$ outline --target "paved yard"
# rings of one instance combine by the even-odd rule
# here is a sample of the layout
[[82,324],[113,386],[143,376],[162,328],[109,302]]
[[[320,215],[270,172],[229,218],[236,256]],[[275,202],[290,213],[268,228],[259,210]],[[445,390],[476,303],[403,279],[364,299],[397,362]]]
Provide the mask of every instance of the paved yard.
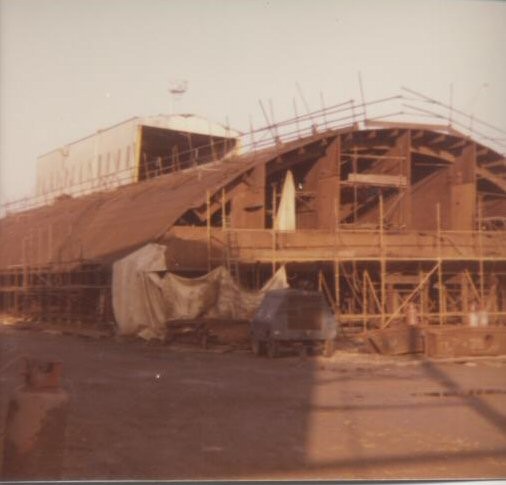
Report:
[[[498,359],[478,360],[465,363],[436,363],[414,358],[391,358],[340,351],[331,360],[313,356],[305,360],[292,356],[272,360],[255,357],[247,351],[224,353],[180,346],[176,348],[137,342],[117,342],[112,339],[97,340],[0,326],[0,368],[19,355],[63,360],[65,368],[64,384],[72,399],[67,432],[67,443],[63,479],[102,479],[361,478],[497,478],[506,476],[506,361]],[[0,429],[3,429],[9,395],[20,381],[20,362],[0,374]]]

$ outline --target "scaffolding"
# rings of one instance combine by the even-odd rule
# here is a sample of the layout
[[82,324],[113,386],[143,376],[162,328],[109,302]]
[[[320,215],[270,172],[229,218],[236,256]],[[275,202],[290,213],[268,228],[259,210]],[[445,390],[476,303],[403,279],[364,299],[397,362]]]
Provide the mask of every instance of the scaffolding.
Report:
[[[141,180],[195,168],[201,159],[207,163],[212,163],[227,157],[232,158],[253,154],[319,133],[328,132],[350,127],[357,129],[371,127],[390,126],[394,123],[400,126],[407,121],[412,127],[420,120],[420,126],[450,132],[476,140],[491,148],[504,157],[506,152],[506,131],[496,127],[474,116],[419,92],[403,86],[401,94],[359,103],[352,99],[328,106],[322,102],[322,108],[312,111],[306,106],[306,114],[299,114],[294,97],[294,117],[277,123],[266,117],[266,125],[255,129],[250,121],[250,130],[235,137],[236,145],[239,149],[233,153],[229,153],[230,148],[226,139],[219,144],[209,135],[209,143],[198,147],[192,147],[190,135],[188,150],[180,150],[175,146],[170,155],[146,160],[140,159],[146,163],[141,167],[130,166],[115,170],[114,173],[97,175],[94,179],[72,184],[72,192],[75,197],[89,193],[88,185],[92,185],[97,191],[109,189],[130,181],[134,172],[143,172]],[[49,203],[60,194],[56,191],[48,191],[42,195],[25,197],[20,199],[6,202],[0,206],[0,215],[32,209]],[[227,122],[226,130],[231,130]]]
[[[406,312],[410,303],[416,304],[418,322],[436,325],[466,323],[473,305],[487,313],[490,324],[506,323],[506,257],[499,258],[494,256],[504,240],[502,234],[496,234],[485,248],[478,244],[473,232],[440,231],[424,235],[426,240],[441,240],[423,253],[417,243],[403,249],[413,255],[395,255],[399,245],[389,245],[388,240],[397,236],[384,233],[382,238],[379,231],[361,231],[361,236],[367,236],[370,242],[363,246],[363,255],[357,256],[343,254],[347,246],[345,237],[338,237],[337,245],[331,242],[330,233],[321,233],[318,257],[314,256],[315,246],[303,245],[304,234],[275,231],[217,229],[212,228],[212,241],[223,241],[224,251],[220,253],[216,244],[211,252],[210,268],[224,263],[241,284],[253,288],[260,288],[264,281],[281,265],[293,266],[288,275],[295,273],[312,283],[312,288],[323,291],[341,323],[345,326],[364,331],[387,327],[395,322],[406,320]],[[455,235],[473,244],[473,248],[483,252],[477,257],[462,257],[458,253],[469,252],[470,247],[455,245]],[[356,234],[350,230],[348,236],[352,241]],[[418,236],[414,231],[411,235],[414,242]],[[184,231],[178,230],[178,234],[184,239]],[[276,242],[269,247],[269,237]],[[378,241],[382,248],[378,252]]]
[[[406,88],[403,94],[366,103],[345,102],[301,115],[295,110],[295,118],[275,124],[266,114],[267,125],[238,137],[242,152],[223,159],[228,147],[217,147],[211,136],[207,150],[208,164],[196,164],[200,154],[192,149],[184,153],[176,151],[154,164],[145,161],[145,180],[186,171],[197,171],[201,177],[233,160],[261,161],[256,176],[249,174],[256,166],[238,177],[242,184],[226,184],[205,192],[203,206],[189,208],[168,231],[184,243],[185,253],[180,256],[179,266],[168,269],[197,275],[224,264],[236,279],[247,287],[258,288],[283,264],[291,267],[289,274],[323,291],[343,325],[360,330],[385,328],[404,318],[414,303],[420,322],[439,325],[463,323],[474,306],[488,313],[490,323],[506,322],[506,274],[505,231],[498,221],[505,199],[506,180],[504,154],[506,133],[474,117],[472,124],[463,112]],[[0,270],[0,293],[2,310],[41,320],[61,320],[67,322],[113,322],[110,290],[112,263],[83,260],[65,261],[54,251],[52,225],[21,235],[23,262]],[[296,182],[297,231],[281,231],[273,224],[280,204],[282,178],[288,169],[294,170]],[[3,208],[8,211],[27,210],[44,202],[37,199],[26,199]],[[437,120],[439,124],[413,122],[415,116]],[[429,189],[439,194],[424,204],[423,196]],[[451,192],[452,205],[441,191]],[[237,217],[238,205],[243,211],[244,220]],[[156,240],[165,242],[166,232]],[[240,206],[243,195],[249,202]],[[496,203],[500,210],[489,210]],[[410,122],[400,121],[408,115]],[[393,102],[401,108],[390,108]]]
[[[3,312],[28,320],[34,320],[38,322],[71,325],[99,326],[114,321],[111,300],[111,271],[110,266],[82,261],[53,262],[56,258],[53,242],[53,225],[33,227],[21,240],[23,262],[0,271],[0,307]],[[43,261],[50,262],[43,265]]]

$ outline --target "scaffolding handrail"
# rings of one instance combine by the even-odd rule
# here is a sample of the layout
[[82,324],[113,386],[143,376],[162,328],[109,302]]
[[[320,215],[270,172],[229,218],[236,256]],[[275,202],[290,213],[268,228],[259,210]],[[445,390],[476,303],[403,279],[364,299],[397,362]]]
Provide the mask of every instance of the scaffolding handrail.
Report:
[[401,90],[403,90],[421,98],[427,102],[433,104],[435,104],[451,111],[451,112],[459,114],[473,119],[473,121],[477,123],[482,124],[487,127],[494,130],[506,135],[506,131],[480,119],[474,116],[474,114],[469,114],[452,106],[447,105],[444,103],[421,93],[406,87],[401,87]]
[[[448,127],[457,126],[473,135],[505,150],[506,145],[501,138],[493,137],[474,129],[472,125],[467,128],[463,122],[452,117],[427,109],[426,104],[434,105],[465,117],[483,126],[501,133],[506,132],[490,124],[411,89],[403,87],[400,89],[416,96],[423,106],[405,105],[405,101],[418,101],[403,94],[373,100],[368,102],[356,103],[352,99],[286,119],[278,123],[272,123],[239,135],[235,146],[220,159],[216,159],[211,155],[211,161],[197,164],[199,151],[207,149],[213,154],[216,143],[212,141],[208,144],[178,153],[177,169],[173,155],[164,157],[154,157],[153,160],[170,161],[166,168],[150,170],[146,178],[138,181],[140,166],[131,166],[62,187],[58,187],[47,192],[3,203],[0,207],[0,214],[4,215],[46,205],[52,202],[59,197],[78,197],[86,194],[104,191],[133,183],[141,183],[156,176],[188,170],[202,169],[214,162],[245,156],[255,156],[261,151],[274,148],[287,143],[316,134],[321,134],[347,128],[354,129],[367,122],[402,116],[423,116],[435,119],[448,121]],[[381,110],[385,107],[389,108],[393,101],[399,102],[404,106],[418,113],[411,113],[401,110],[384,112],[371,116],[367,115],[371,108],[376,107]],[[223,144],[227,150],[226,139]]]

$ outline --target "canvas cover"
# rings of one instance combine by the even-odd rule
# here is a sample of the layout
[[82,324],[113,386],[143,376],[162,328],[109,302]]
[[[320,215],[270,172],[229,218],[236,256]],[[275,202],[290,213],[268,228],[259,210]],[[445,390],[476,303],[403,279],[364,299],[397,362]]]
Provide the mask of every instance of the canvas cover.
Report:
[[280,230],[292,231],[296,229],[295,185],[294,178],[292,173],[289,169],[286,174],[282,189],[280,201],[275,220],[275,229]]
[[266,291],[288,287],[285,268],[281,267],[260,291],[248,291],[241,288],[236,284],[227,269],[221,266],[198,278],[187,278],[166,272],[165,253],[165,245],[149,244],[115,263],[113,267],[112,290],[113,307],[119,335],[137,335],[146,339],[156,338],[164,339],[167,324],[172,320],[202,318],[225,319],[250,319],[260,304]]

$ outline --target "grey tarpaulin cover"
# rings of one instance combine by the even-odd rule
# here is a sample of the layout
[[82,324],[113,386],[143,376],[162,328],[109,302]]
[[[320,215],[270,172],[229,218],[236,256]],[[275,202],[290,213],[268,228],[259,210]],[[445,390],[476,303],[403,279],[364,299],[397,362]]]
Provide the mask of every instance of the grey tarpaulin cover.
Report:
[[198,278],[186,278],[170,273],[161,274],[157,273],[166,271],[165,254],[165,245],[149,244],[113,264],[112,293],[113,307],[119,335],[137,335],[146,339],[164,337],[167,322],[171,320],[199,318],[250,319],[261,302],[264,293],[269,290],[288,287],[285,268],[281,267],[260,291],[247,291],[240,288],[226,269],[221,266]]

